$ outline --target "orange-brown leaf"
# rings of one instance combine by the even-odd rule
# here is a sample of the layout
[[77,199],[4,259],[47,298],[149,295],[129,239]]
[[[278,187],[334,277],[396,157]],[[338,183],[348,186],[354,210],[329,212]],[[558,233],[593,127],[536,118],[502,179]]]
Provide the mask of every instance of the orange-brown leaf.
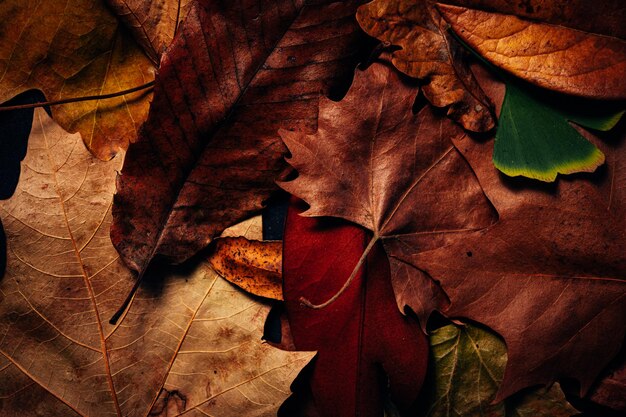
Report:
[[130,30],[147,55],[155,62],[159,62],[161,55],[171,42],[174,36],[178,22],[185,16],[191,5],[191,0],[107,0],[109,5]]
[[471,47],[491,63],[539,86],[557,91],[591,98],[606,99],[626,99],[626,41],[615,34],[610,35],[590,33],[564,26],[522,19],[516,16],[446,5],[438,5],[439,10],[455,32]]
[[397,0],[375,0],[358,8],[357,18],[362,28],[370,35],[384,41],[402,48],[392,53],[392,62],[401,71],[412,77],[418,78],[427,82],[422,88],[423,93],[432,104],[438,107],[448,107],[449,116],[462,124],[465,129],[478,132],[490,130],[494,125],[491,104],[488,98],[479,87],[465,60],[465,52],[460,45],[452,40],[447,30],[447,23],[443,20],[431,1]]
[[259,296],[283,301],[282,288],[282,241],[263,241],[249,240],[244,237],[228,237],[218,239],[214,250],[208,258],[209,262],[217,273],[230,282],[250,293]]

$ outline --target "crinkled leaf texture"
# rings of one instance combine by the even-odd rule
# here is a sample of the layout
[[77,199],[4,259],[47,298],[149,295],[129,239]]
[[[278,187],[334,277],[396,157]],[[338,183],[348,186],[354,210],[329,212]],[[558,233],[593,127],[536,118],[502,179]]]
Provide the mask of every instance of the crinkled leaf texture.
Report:
[[508,348],[509,359],[497,400],[530,385],[552,383],[556,378],[569,377],[579,380],[583,393],[620,348],[626,330],[622,320],[626,313],[626,220],[624,216],[626,172],[624,141],[617,138],[609,143],[594,141],[607,157],[608,168],[594,177],[562,180],[553,186],[540,187],[507,180],[491,165],[492,141],[477,141],[456,132],[427,108],[413,116],[405,85],[385,68],[377,64],[358,76],[346,98],[338,103],[325,102],[320,116],[319,131],[314,135],[285,132],[281,133],[293,156],[289,161],[298,171],[298,178],[281,186],[312,206],[304,215],[341,217],[368,228],[381,240],[390,259],[395,296],[401,309],[409,305],[424,322],[432,310],[438,309],[451,317],[464,317],[483,323],[503,336]]
[[430,107],[425,107],[416,115],[411,110],[416,90],[414,82],[402,77],[385,63],[376,63],[364,72],[358,72],[353,85],[346,97],[338,103],[327,100],[322,102],[318,132],[313,135],[281,131],[281,135],[292,155],[288,162],[299,172],[296,180],[279,184],[287,191],[305,200],[311,207],[303,215],[341,217],[373,231],[375,238],[381,239],[388,255],[392,272],[391,276],[399,307],[410,306],[425,321],[431,310],[447,305],[446,297],[437,284],[403,259],[405,252],[417,248],[422,251],[442,246],[464,232],[484,228],[496,221],[496,215],[467,163],[453,145],[450,138],[464,136],[462,130],[449,119],[435,114]]
[[285,149],[276,132],[279,127],[312,131],[316,128],[319,97],[340,79],[351,76],[363,38],[354,19],[357,1],[323,2],[253,0],[216,2],[204,0],[194,3],[171,46],[163,57],[149,118],[143,127],[141,140],[129,149],[117,187],[113,211],[112,240],[125,263],[135,270],[143,272],[154,257],[161,255],[178,262],[185,260],[203,248],[225,228],[260,211],[264,202],[276,188],[274,180],[285,168],[283,157]]
[[[124,29],[102,0],[49,0],[41,2],[16,0],[8,0],[0,2],[0,103],[30,89],[37,89],[43,92],[47,100],[55,100],[113,93],[141,85],[154,79],[155,65],[143,52],[133,39],[129,32]],[[111,159],[118,151],[126,149],[129,143],[136,140],[140,125],[147,117],[151,94],[145,90],[110,99],[76,102],[52,107],[53,118],[67,131],[80,133],[86,145],[94,155],[103,160]]]
[[[551,19],[539,21],[526,19],[514,15],[497,13],[440,4],[438,9],[457,35],[473,49],[491,63],[539,86],[560,92],[598,99],[626,99],[626,34],[623,28],[624,6],[622,2],[610,0],[600,8],[591,9],[590,5],[595,2],[587,0],[561,5],[567,12],[562,11],[557,25]],[[548,1],[549,8],[555,8],[561,1]],[[621,24],[614,24],[612,20],[619,16],[623,18]],[[589,20],[583,26],[580,20],[583,15]],[[590,14],[583,14],[585,10]]]
[[401,47],[392,53],[392,62],[401,71],[408,75],[426,81],[422,91],[428,100],[436,107],[447,107],[449,116],[460,123],[468,130],[481,132],[490,130],[495,124],[490,100],[481,89],[467,64],[467,55],[462,46],[456,42],[447,31],[447,24],[442,18],[433,1],[393,0],[375,0],[360,7],[357,16],[360,25],[368,34],[390,44]]
[[134,416],[161,415],[273,415],[287,394],[289,384],[312,354],[283,352],[261,342],[262,329],[268,306],[250,298],[216,275],[204,262],[196,261],[177,268],[165,268],[150,272],[146,278],[150,285],[138,292],[131,307],[119,325],[110,327],[106,321],[132,284],[132,273],[124,266],[109,239],[110,210],[116,171],[120,164],[120,157],[106,163],[94,159],[84,148],[78,135],[69,135],[53,123],[42,110],[37,110],[19,186],[12,198],[0,204],[0,216],[6,228],[8,243],[8,262],[6,275],[0,282],[0,414],[4,416]]

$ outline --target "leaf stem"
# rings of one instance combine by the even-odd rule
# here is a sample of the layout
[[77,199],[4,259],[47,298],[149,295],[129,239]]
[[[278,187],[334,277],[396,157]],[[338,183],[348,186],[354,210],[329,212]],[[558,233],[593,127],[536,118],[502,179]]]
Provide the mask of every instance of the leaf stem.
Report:
[[113,325],[117,324],[117,322],[122,315],[126,310],[132,301],[137,291],[140,286],[144,273],[142,272],[138,277],[135,283],[129,292],[126,298],[122,304],[119,308],[113,315],[109,321],[109,324]]
[[349,277],[344,284],[341,289],[337,292],[329,299],[325,302],[321,304],[313,304],[307,299],[302,296],[299,300],[303,305],[312,309],[322,309],[333,303],[335,301],[345,292],[354,280],[358,272],[361,268],[374,246],[379,239],[379,235],[374,235],[365,249]]
[[11,106],[0,106],[0,112],[5,111],[10,111],[48,106],[52,106],[76,102],[106,99],[117,97],[138,91],[151,88],[152,88],[156,82],[152,81],[145,84],[125,90],[107,94],[70,98],[59,100],[42,102]]

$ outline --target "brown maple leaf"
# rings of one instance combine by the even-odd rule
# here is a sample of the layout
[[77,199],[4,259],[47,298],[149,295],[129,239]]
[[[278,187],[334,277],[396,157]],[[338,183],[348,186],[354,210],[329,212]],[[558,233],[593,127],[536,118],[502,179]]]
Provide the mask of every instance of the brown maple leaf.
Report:
[[132,307],[118,326],[111,326],[106,321],[132,283],[132,273],[124,266],[109,239],[108,232],[116,171],[120,165],[120,156],[106,163],[97,160],[88,153],[77,134],[71,135],[59,128],[42,109],[37,109],[27,155],[22,166],[21,180],[13,197],[0,203],[0,217],[6,228],[8,247],[7,273],[0,282],[0,415],[5,416],[131,416],[197,414],[252,416],[271,416],[288,394],[288,385],[312,354],[283,352],[261,342],[261,337],[268,306],[250,298],[216,275],[205,262],[193,262],[178,268],[164,268],[150,273],[148,279],[153,285],[138,292]]
[[282,188],[306,201],[312,207],[303,214],[309,216],[334,216],[346,219],[373,231],[374,235],[361,261],[378,240],[382,240],[390,259],[393,283],[400,308],[408,304],[423,318],[433,309],[445,304],[445,298],[438,286],[414,268],[400,260],[395,254],[418,245],[423,251],[440,246],[459,233],[486,227],[496,221],[495,212],[483,193],[470,168],[452,144],[450,138],[464,136],[462,129],[447,118],[435,115],[429,106],[415,114],[410,111],[417,91],[413,82],[400,76],[383,63],[377,63],[364,72],[359,72],[348,94],[339,104],[326,99],[322,102],[318,130],[314,135],[281,131],[281,136],[293,156],[287,161],[299,172],[296,180],[279,184]]
[[[501,177],[491,163],[492,142],[477,142],[461,134],[424,108],[416,117],[409,112],[411,101],[402,97],[406,88],[384,67],[376,65],[356,79],[354,87],[341,103],[324,102],[317,135],[281,133],[293,156],[289,161],[300,173],[297,179],[282,184],[283,188],[307,201],[311,207],[305,215],[342,217],[374,231],[374,240],[381,239],[391,262],[393,286],[400,309],[408,305],[425,321],[435,307],[452,317],[464,317],[486,324],[504,337],[509,351],[509,360],[498,399],[532,384],[552,382],[557,376],[578,378],[584,391],[619,348],[625,333],[622,317],[626,314],[626,231],[624,213],[626,171],[623,144],[608,145],[597,143],[609,157],[609,172],[601,178],[562,180],[550,190],[527,188]],[[444,294],[433,290],[438,282],[450,303],[443,302]]]
[[242,2],[220,2],[198,1],[193,4],[172,45],[163,57],[150,114],[139,142],[130,147],[117,187],[113,211],[114,221],[110,236],[126,264],[141,274],[155,255],[162,255],[174,261],[183,261],[204,247],[226,227],[250,216],[262,208],[263,202],[276,187],[274,180],[285,167],[283,156],[285,149],[276,132],[279,127],[312,131],[316,128],[319,96],[337,80],[352,74],[362,36],[353,18],[357,3],[353,1],[332,3],[328,2],[247,0]]

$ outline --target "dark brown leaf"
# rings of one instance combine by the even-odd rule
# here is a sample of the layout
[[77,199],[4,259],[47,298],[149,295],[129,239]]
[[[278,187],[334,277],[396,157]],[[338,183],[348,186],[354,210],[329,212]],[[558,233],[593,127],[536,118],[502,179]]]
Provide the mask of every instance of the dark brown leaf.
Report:
[[246,0],[242,2],[198,1],[194,3],[170,49],[163,57],[149,118],[144,126],[141,140],[130,148],[118,183],[113,212],[112,240],[128,266],[142,272],[155,255],[163,255],[175,261],[185,260],[205,246],[226,227],[260,210],[262,203],[275,188],[274,179],[286,167],[282,159],[285,149],[276,132],[279,127],[309,131],[315,130],[320,92],[327,91],[333,81],[350,75],[354,68],[358,42],[362,39],[353,16],[357,6],[355,1],[337,3],[293,1]]

